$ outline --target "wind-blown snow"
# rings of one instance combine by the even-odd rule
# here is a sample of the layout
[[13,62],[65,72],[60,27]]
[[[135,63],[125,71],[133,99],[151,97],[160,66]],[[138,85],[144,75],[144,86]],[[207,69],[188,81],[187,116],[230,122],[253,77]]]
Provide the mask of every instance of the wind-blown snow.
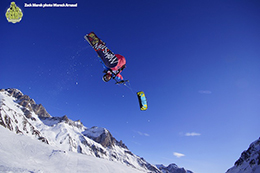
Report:
[[43,143],[30,138],[24,135],[18,135],[1,126],[0,127],[0,172],[6,172],[25,173],[29,172],[44,173],[62,173],[67,172],[74,173],[94,173],[140,173],[143,172],[126,166],[120,163],[85,155],[67,151],[61,150],[52,146]]

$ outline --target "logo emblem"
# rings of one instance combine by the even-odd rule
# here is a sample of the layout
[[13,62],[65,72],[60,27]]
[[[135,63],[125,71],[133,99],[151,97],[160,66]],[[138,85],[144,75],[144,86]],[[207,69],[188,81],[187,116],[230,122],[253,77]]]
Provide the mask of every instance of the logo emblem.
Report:
[[7,9],[6,13],[6,17],[8,21],[8,22],[15,23],[20,22],[22,18],[23,14],[20,8],[16,6],[15,2],[11,2],[11,4],[9,8]]
[[96,34],[90,33],[89,36],[92,40],[91,41],[92,45],[94,45],[99,42],[99,39],[94,35]]

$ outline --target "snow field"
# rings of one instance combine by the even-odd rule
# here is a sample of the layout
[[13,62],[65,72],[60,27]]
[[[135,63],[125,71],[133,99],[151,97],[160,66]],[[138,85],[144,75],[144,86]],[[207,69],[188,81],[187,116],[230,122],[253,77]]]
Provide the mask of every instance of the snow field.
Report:
[[25,173],[29,172],[42,173],[53,173],[51,172],[62,173],[66,172],[75,173],[94,173],[92,172],[99,173],[143,173],[143,172],[124,165],[120,163],[85,155],[72,152],[64,151],[54,147],[35,140],[23,135],[17,135],[1,126],[0,127],[0,172],[9,173],[15,172],[16,173]]

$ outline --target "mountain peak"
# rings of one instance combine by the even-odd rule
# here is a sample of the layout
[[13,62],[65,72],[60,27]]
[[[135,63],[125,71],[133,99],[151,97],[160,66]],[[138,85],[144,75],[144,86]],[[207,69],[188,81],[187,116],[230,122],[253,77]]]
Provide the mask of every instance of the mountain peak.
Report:
[[77,128],[84,131],[86,129],[80,120],[74,121],[68,118],[67,115],[65,115],[61,117],[40,117],[41,121],[46,125],[48,126],[52,126],[56,125],[60,123],[64,123]]
[[82,134],[92,139],[96,142],[100,143],[103,147],[115,147],[113,146],[117,145],[126,149],[128,149],[126,145],[121,142],[123,141],[118,142],[111,134],[107,129],[95,126],[91,127],[93,128],[87,129],[82,133]]
[[23,110],[27,118],[31,118],[31,114],[28,112],[32,111],[37,115],[40,117],[51,117],[44,107],[40,104],[36,104],[34,100],[29,97],[28,95],[24,95],[20,90],[12,88],[7,88],[9,89],[2,89],[0,90],[1,92],[5,92],[6,91],[10,97],[14,97],[19,105],[23,106]]
[[29,103],[25,105],[21,104],[23,99],[20,98],[27,98],[28,102],[32,100],[27,96],[23,95],[21,91],[17,89],[0,89],[0,125],[18,134],[25,134],[36,137],[39,140],[48,144],[49,142],[34,125],[34,123],[38,117],[36,115],[34,111],[33,113],[33,109]]
[[106,128],[94,126],[90,128],[85,127],[79,120],[75,121],[69,119],[67,115],[60,117],[52,117],[41,104],[36,104],[35,101],[28,96],[23,94],[20,90],[14,89],[0,89],[0,125],[18,134],[22,134],[25,136],[29,136],[33,139],[37,139],[47,144],[51,147],[55,147],[55,151],[60,151],[63,153],[62,151],[69,151],[79,153],[112,161],[119,162],[132,168],[146,172],[157,173],[165,173],[159,170],[156,166],[152,165],[142,158],[132,153],[122,141],[123,140],[117,141]]
[[194,173],[191,171],[187,170],[183,168],[179,168],[176,164],[172,163],[173,164],[169,164],[167,167],[162,164],[156,165],[158,169],[162,171],[162,173]]
[[227,173],[245,173],[249,172],[252,173],[256,173],[260,172],[260,138],[258,139],[252,143],[250,145],[248,149],[242,152],[240,158],[235,162],[234,166],[227,171]]
[[23,94],[20,90],[13,88],[9,88],[7,89],[1,89],[1,91],[6,91],[11,95],[9,96],[18,97],[21,95],[23,95]]

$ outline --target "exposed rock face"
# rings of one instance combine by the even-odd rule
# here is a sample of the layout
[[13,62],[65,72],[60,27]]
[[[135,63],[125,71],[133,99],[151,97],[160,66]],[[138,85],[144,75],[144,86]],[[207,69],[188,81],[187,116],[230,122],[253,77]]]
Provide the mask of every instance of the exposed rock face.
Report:
[[107,129],[104,128],[100,128],[95,126],[89,129],[86,129],[86,131],[82,133],[88,137],[99,143],[104,147],[112,147],[116,145],[126,149],[128,149],[127,147],[122,141],[118,142],[111,134]]
[[[47,144],[57,147],[62,151],[70,151],[93,156],[112,161],[115,161],[142,171],[152,173],[163,173],[164,170],[160,170],[155,166],[149,163],[144,159],[132,153],[122,141],[116,140],[108,130],[104,128],[93,126],[95,127],[89,128],[85,127],[80,121],[74,121],[70,119],[65,115],[62,117],[51,117],[41,104],[36,104],[34,100],[20,91],[16,89],[0,89],[0,125],[18,134],[23,134],[39,140]],[[168,173],[189,173],[187,172],[171,172],[172,170],[167,167]]]
[[[251,166],[256,165],[254,164],[260,165],[260,152],[259,148],[260,142],[260,137],[258,140],[251,144],[247,150],[242,152],[241,157],[235,162],[235,166],[239,166],[243,164],[243,162],[249,162],[250,167]],[[254,156],[256,157],[253,157]]]
[[40,117],[51,117],[44,107],[40,104],[39,105],[35,104],[33,104],[32,107],[34,112]]
[[80,121],[74,121],[70,119],[65,115],[62,117],[51,117],[41,104],[36,104],[34,100],[20,91],[16,89],[2,89],[0,92],[0,125],[18,134],[22,134],[31,136],[50,145],[53,145],[62,149],[60,150],[75,152],[93,156],[113,161],[121,162],[121,163],[134,168],[148,172],[159,173],[161,172],[153,165],[148,163],[144,159],[137,156],[130,151],[122,141],[117,141],[107,129],[98,127],[94,127],[89,129],[83,125]]
[[159,168],[163,173],[194,173],[191,171],[183,169],[185,168],[180,168],[175,164],[169,164],[167,167],[163,165],[156,165],[158,169]]
[[92,138],[95,139],[93,140],[99,143],[104,147],[110,147],[114,146],[116,139],[115,141],[115,137],[114,139],[109,131],[107,131],[103,133],[98,137],[96,138]]
[[250,144],[249,148],[247,150],[243,151],[239,159],[235,162],[234,166],[227,171],[227,173],[259,173],[260,171],[260,137],[259,139]]
[[[5,104],[4,99],[2,99],[0,105],[0,123],[3,127],[7,128],[11,131],[13,131],[18,134],[27,134],[35,137],[43,142],[47,143],[48,145],[48,141],[40,132],[40,131],[35,128],[32,124],[33,121],[35,121],[35,118],[32,118],[32,114],[30,110],[27,109],[29,108],[23,107],[19,107],[19,105],[16,105],[16,107],[9,107]],[[24,98],[22,93],[18,90],[14,89],[8,89],[6,90],[1,90],[0,92],[4,92],[6,91],[12,96],[15,98]],[[29,105],[24,103],[23,101],[23,105],[27,106]]]
[[72,126],[79,128],[83,128],[84,127],[80,120],[74,121],[70,120],[67,116],[67,115],[62,116],[64,117],[39,117],[44,123],[51,126],[56,124],[59,123],[64,122],[69,125]]
[[17,99],[17,103],[27,109],[23,109],[29,117],[32,116],[27,112],[30,111],[34,111],[36,115],[38,115],[40,117],[51,117],[44,107],[40,104],[36,104],[35,101],[28,96],[23,94],[20,90],[16,89],[7,89],[2,91],[7,91],[10,95],[11,96]]

